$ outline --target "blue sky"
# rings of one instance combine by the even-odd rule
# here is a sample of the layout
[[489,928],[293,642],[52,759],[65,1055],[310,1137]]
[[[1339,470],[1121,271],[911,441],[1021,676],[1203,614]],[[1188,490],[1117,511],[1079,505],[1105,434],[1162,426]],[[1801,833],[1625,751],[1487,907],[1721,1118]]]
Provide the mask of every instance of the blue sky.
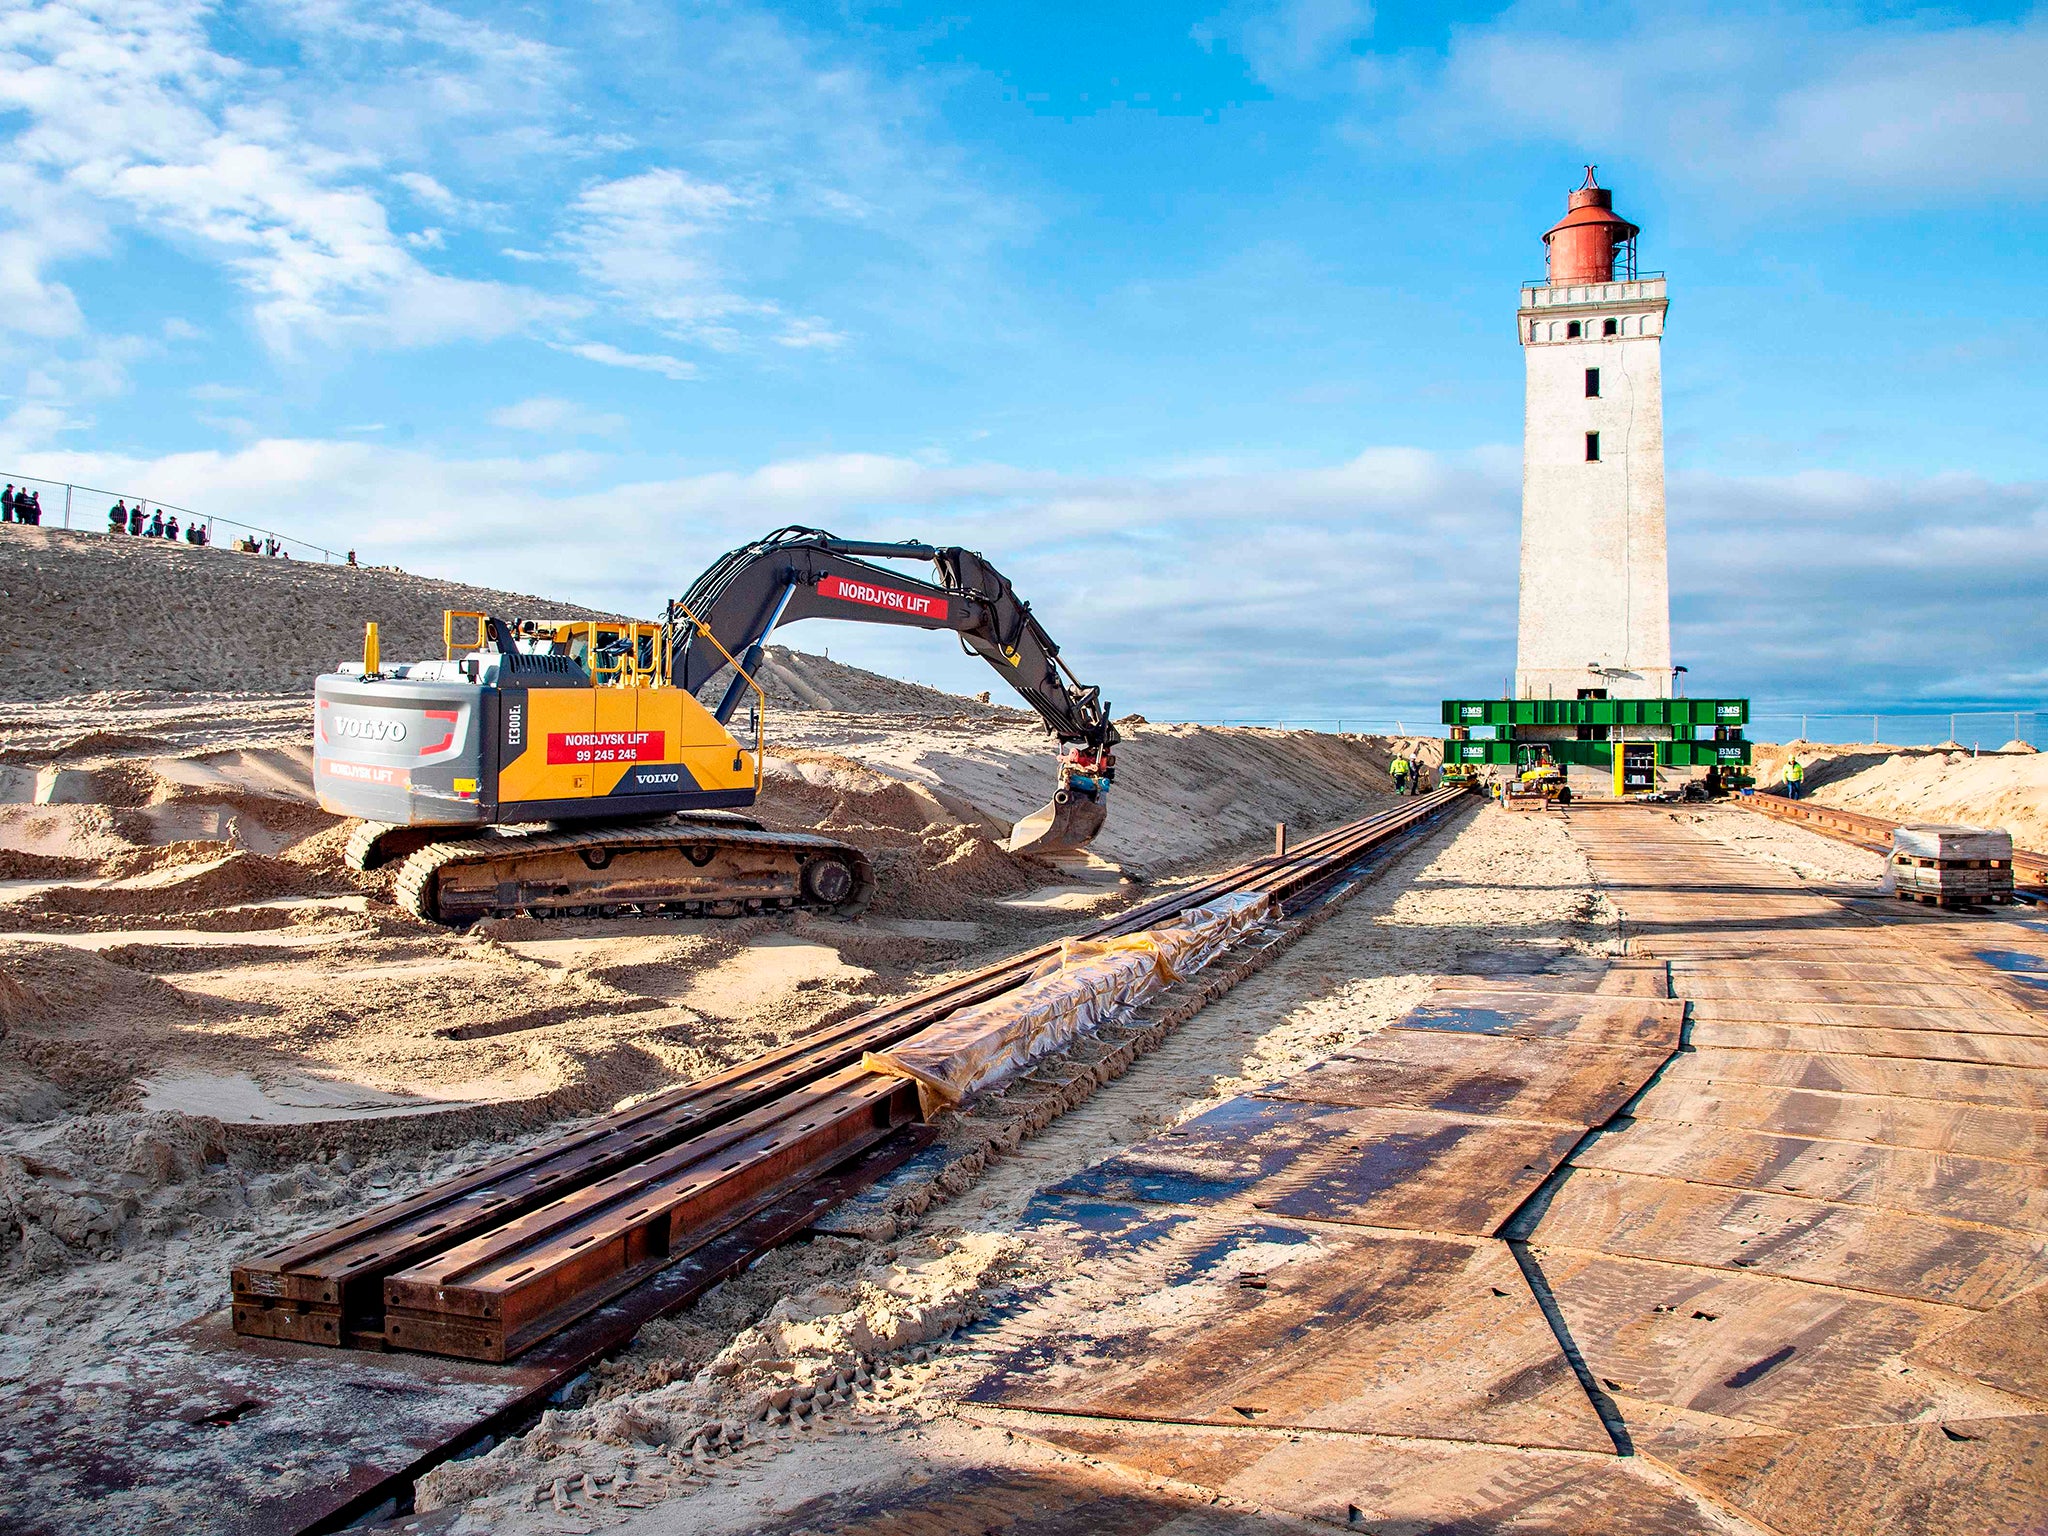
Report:
[[[15,4],[0,15],[1,468],[143,492],[421,570],[647,613],[731,544],[788,522],[982,547],[1117,704],[1155,716],[1389,716],[1497,686],[1512,662],[1521,375],[1512,310],[1583,162],[1595,161],[1674,295],[1665,359],[1676,647],[1695,688],[1813,709],[1938,701],[2035,704],[2048,690],[2037,632],[2048,564],[2047,412],[2048,12],[2019,8],[1289,4],[1037,7],[256,3]],[[989,685],[939,638],[811,625],[791,641],[957,688]]]

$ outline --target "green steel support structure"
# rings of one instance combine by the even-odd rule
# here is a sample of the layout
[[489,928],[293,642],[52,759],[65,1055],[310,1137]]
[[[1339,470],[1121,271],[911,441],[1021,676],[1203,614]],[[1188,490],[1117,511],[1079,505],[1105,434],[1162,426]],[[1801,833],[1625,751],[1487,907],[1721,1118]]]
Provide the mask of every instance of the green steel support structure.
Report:
[[[1442,703],[1442,721],[1456,733],[1445,744],[1445,763],[1512,766],[1528,761],[1542,748],[1554,763],[1611,768],[1613,739],[1641,740],[1636,729],[1655,731],[1659,766],[1745,768],[1751,761],[1750,743],[1742,734],[1750,716],[1747,699],[1675,698],[1671,699],[1451,700]],[[1578,737],[1561,739],[1552,733],[1563,727],[1579,731]],[[1462,733],[1482,730],[1492,734],[1476,738]]]

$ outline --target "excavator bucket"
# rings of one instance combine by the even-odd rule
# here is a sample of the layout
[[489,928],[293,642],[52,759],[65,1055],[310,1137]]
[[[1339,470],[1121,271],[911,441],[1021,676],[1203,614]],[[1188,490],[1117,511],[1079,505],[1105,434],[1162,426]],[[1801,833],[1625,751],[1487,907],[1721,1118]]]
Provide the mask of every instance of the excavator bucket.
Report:
[[1010,837],[1002,846],[1014,853],[1053,854],[1082,850],[1098,836],[1106,821],[1107,809],[1104,799],[1061,789],[1047,806],[1015,823]]

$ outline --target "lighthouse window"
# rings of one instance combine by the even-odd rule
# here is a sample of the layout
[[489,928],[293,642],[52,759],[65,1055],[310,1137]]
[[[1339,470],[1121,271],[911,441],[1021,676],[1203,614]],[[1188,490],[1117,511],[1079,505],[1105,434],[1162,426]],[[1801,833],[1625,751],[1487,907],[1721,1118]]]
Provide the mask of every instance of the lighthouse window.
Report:
[[1610,318],[1603,321],[1603,336],[1614,336],[1618,334],[1618,320]]
[[1600,370],[1596,368],[1587,368],[1584,372],[1585,397],[1590,398],[1599,398],[1601,393],[1600,378]]
[[1567,339],[1576,339],[1583,336],[1583,324],[1578,321],[1572,321],[1567,324]]
[[1586,432],[1585,437],[1585,457],[1587,462],[1597,462],[1601,460],[1600,441],[1600,434],[1596,432]]

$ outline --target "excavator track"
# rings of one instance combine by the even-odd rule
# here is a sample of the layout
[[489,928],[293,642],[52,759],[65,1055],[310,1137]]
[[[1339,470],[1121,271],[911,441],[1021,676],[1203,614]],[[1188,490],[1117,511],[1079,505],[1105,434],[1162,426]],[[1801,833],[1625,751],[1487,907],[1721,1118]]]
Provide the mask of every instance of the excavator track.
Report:
[[370,871],[408,856],[429,844],[464,835],[463,829],[431,826],[410,826],[385,822],[366,821],[357,826],[348,840],[343,857],[347,867],[359,871]]
[[527,832],[498,829],[436,842],[407,856],[395,876],[394,897],[404,909],[428,921],[458,926],[488,916],[612,916],[630,912],[726,918],[798,908],[844,916],[856,915],[872,899],[875,883],[870,860],[853,846],[810,834],[676,820],[667,824]]

